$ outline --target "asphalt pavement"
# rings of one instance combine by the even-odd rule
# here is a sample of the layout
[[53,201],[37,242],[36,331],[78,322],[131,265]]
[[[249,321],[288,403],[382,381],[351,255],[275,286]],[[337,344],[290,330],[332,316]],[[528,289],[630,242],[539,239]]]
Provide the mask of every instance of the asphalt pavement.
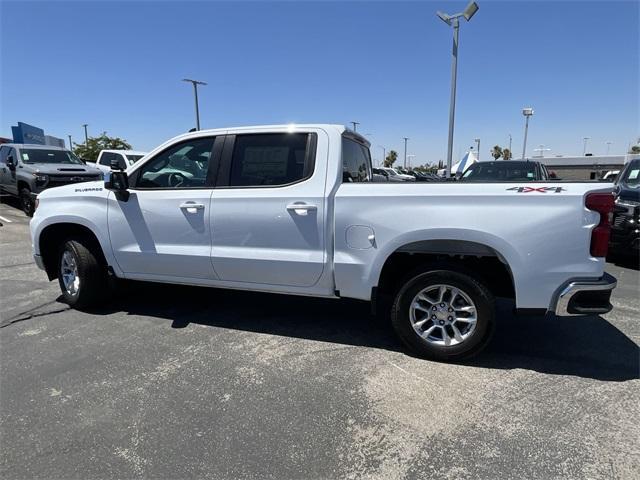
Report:
[[366,303],[346,300],[328,300],[176,286],[132,283],[105,307],[89,313],[75,311],[60,302],[57,282],[49,282],[31,259],[28,220],[11,202],[0,204],[0,328],[0,476],[5,479],[208,478],[312,479],[337,478],[480,478],[493,479],[640,478],[640,350],[640,285],[638,268],[634,261],[606,267],[620,281],[612,299],[615,309],[609,315],[567,319],[512,316],[510,302],[501,302],[497,333],[484,354],[457,366],[412,358],[393,337],[388,326],[371,318]]

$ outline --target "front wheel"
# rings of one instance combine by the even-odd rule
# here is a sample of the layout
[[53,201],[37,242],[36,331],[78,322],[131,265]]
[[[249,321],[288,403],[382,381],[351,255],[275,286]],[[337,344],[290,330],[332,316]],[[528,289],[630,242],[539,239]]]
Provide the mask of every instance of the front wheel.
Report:
[[487,287],[470,276],[459,272],[448,270],[437,270],[420,273],[409,279],[396,295],[392,310],[392,324],[398,336],[411,350],[421,357],[438,360],[451,361],[459,360],[476,354],[486,346],[493,331],[495,312],[494,299]]
[[35,203],[31,193],[30,188],[25,187],[20,190],[19,195],[21,203],[22,208],[24,212],[27,216],[32,217],[34,213],[35,209]]
[[65,302],[74,308],[81,309],[95,305],[104,300],[110,291],[106,270],[99,262],[96,255],[87,242],[80,239],[73,239],[63,243],[59,252],[59,267],[58,278],[61,291]]

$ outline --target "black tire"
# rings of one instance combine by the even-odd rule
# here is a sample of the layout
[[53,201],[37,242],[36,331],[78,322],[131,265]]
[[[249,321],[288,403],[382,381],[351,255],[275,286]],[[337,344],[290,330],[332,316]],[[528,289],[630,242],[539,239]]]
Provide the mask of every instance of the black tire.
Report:
[[[391,319],[394,330],[402,342],[419,357],[442,361],[455,361],[467,358],[480,352],[488,343],[493,332],[495,321],[495,300],[488,288],[470,275],[456,271],[445,269],[440,269],[429,271],[423,271],[410,276],[397,293],[391,312]],[[430,341],[420,336],[414,329],[411,319],[411,304],[418,293],[436,285],[445,285],[453,287],[464,293],[475,305],[476,319],[475,326],[464,340],[454,345],[435,344],[432,336]],[[448,328],[447,332],[453,332],[452,327],[436,327],[437,332],[442,332],[442,328]],[[429,320],[425,325],[425,329],[432,326],[437,322]],[[469,325],[456,322],[456,325]],[[440,334],[444,342],[444,333]]]
[[[94,251],[92,251],[91,243],[81,238],[67,240],[61,245],[58,256],[58,280],[64,301],[73,308],[80,309],[98,305],[108,297],[111,291],[105,267],[100,264]],[[65,285],[63,277],[63,261],[65,252],[69,252],[74,261],[77,268],[78,285],[75,291],[70,291]]]
[[35,202],[32,197],[30,189],[26,187],[20,189],[19,195],[22,209],[27,216],[32,217],[35,210]]

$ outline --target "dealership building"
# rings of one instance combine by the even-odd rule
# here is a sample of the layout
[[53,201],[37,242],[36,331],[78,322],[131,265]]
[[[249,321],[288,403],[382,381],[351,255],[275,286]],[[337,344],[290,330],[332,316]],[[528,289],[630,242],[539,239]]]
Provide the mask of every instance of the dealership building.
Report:
[[46,135],[43,129],[18,121],[16,126],[12,126],[13,143],[48,145],[64,148],[66,147],[64,139]]
[[640,157],[640,155],[604,155],[602,156],[578,156],[536,157],[530,158],[544,164],[548,170],[556,173],[558,177],[564,180],[598,180],[607,172],[613,170],[621,170],[624,164],[635,158]]

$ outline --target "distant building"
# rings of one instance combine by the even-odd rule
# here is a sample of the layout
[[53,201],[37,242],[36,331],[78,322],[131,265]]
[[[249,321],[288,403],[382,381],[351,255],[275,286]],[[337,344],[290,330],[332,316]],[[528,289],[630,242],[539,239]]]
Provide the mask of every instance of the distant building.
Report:
[[17,122],[17,126],[12,126],[13,142],[18,143],[48,145],[65,147],[65,140],[45,134],[43,129],[21,122]]
[[564,180],[599,180],[607,171],[614,170],[620,170],[626,163],[632,159],[640,156],[640,155],[604,155],[602,156],[576,156],[540,157],[530,158],[544,164],[549,171],[554,171],[558,177]]

